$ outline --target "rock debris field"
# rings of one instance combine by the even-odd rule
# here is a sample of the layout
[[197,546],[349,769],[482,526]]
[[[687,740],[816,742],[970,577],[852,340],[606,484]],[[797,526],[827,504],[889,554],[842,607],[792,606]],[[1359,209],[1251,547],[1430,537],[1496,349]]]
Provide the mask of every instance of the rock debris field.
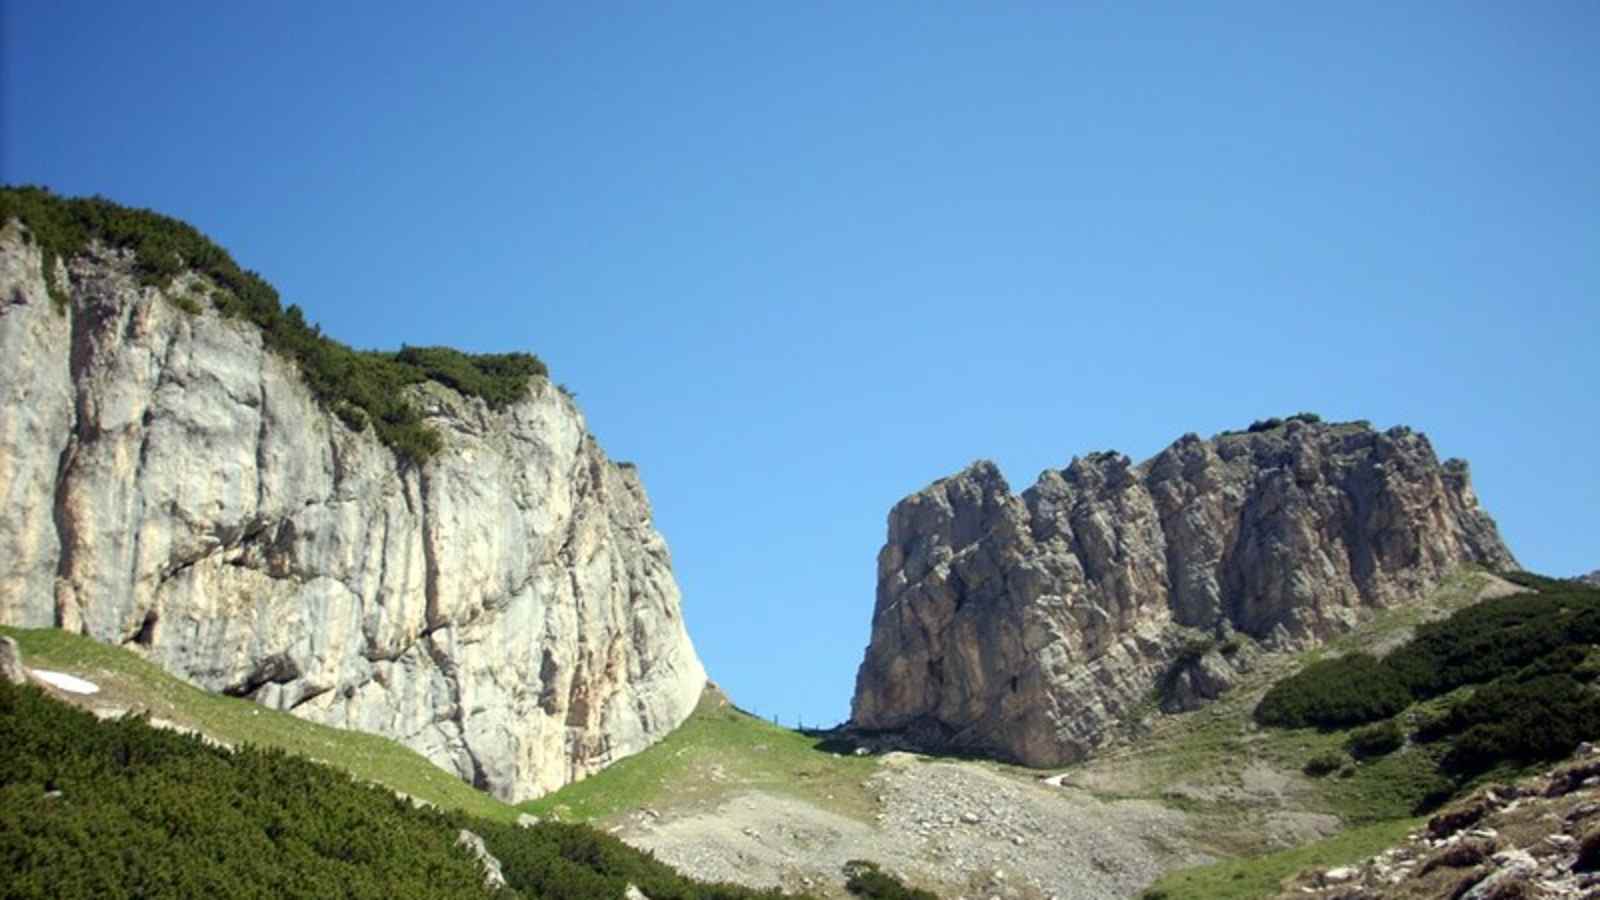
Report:
[[1147,801],[1103,802],[1075,789],[1010,777],[976,764],[922,761],[905,754],[889,754],[884,769],[867,780],[866,787],[879,804],[875,823],[840,816],[799,800],[764,792],[743,793],[712,809],[683,816],[661,816],[647,810],[631,815],[618,836],[697,878],[820,891],[839,884],[841,866],[850,859],[869,859],[910,881],[949,896],[1086,900],[1129,897],[1169,868],[1208,861],[1208,857],[1187,849],[1185,815]]

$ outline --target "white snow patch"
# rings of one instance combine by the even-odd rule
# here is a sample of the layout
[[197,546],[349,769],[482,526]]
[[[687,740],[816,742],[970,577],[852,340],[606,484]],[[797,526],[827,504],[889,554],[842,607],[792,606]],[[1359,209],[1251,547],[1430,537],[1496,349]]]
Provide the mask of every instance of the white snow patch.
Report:
[[30,673],[36,678],[62,690],[79,694],[93,694],[99,691],[98,685],[72,675],[48,670],[31,669]]

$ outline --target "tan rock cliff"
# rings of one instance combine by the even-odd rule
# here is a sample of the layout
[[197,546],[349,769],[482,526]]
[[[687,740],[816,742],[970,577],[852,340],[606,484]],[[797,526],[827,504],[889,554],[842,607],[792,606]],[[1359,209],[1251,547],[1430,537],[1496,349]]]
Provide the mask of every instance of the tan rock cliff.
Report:
[[1429,589],[1457,566],[1472,563],[1499,568],[1516,564],[1471,489],[1464,461],[1438,462],[1426,437],[1401,427],[1378,433],[1363,423],[1332,425],[1295,419],[1273,428],[1204,440],[1188,435],[1142,465],[1114,453],[1091,453],[1015,496],[993,463],[980,462],[901,501],[889,515],[889,539],[879,555],[877,597],[869,646],[858,674],[851,724],[860,729],[895,731],[920,744],[990,753],[1032,765],[1056,765],[1082,758],[1156,694],[1171,708],[1184,708],[1226,689],[1231,666],[1247,664],[1253,641],[1269,646],[1305,646],[1348,628],[1365,609],[1399,604]]

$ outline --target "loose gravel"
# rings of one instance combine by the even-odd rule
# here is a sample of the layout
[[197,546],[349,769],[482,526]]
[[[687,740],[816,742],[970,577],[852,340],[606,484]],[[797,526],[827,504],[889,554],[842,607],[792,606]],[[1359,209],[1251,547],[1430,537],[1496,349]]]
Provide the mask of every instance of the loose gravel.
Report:
[[710,810],[667,818],[645,810],[632,815],[618,835],[698,878],[837,894],[844,862],[869,858],[910,882],[936,889],[942,896],[1098,900],[1130,897],[1168,868],[1210,861],[1208,856],[1192,849],[1185,814],[1148,801],[1102,801],[1080,790],[1014,777],[977,763],[924,761],[892,753],[881,771],[864,784],[879,805],[874,822],[860,822],[793,798],[758,792],[742,794]]

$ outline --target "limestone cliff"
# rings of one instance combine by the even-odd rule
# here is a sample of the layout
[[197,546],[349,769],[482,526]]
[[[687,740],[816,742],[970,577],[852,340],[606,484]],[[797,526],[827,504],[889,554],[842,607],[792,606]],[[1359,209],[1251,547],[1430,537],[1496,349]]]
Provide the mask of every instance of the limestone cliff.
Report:
[[1042,475],[1037,484],[1017,497],[993,464],[982,461],[903,500],[890,512],[888,540],[878,558],[878,587],[870,642],[858,675],[851,722],[860,729],[896,731],[922,744],[987,752],[1033,765],[1057,765],[1084,757],[1154,693],[1181,709],[1226,688],[1231,666],[1244,664],[1254,643],[1283,647],[1308,645],[1349,627],[1365,609],[1395,605],[1429,589],[1451,570],[1469,562],[1499,568],[1516,565],[1489,516],[1480,509],[1462,460],[1439,463],[1426,437],[1402,427],[1379,433],[1363,423],[1332,425],[1299,419],[1207,440],[1189,434],[1143,465],[1115,453],[1095,453]]
[[[685,630],[668,554],[635,468],[607,460],[570,397],[538,377],[525,398],[500,410],[432,382],[406,388],[442,440],[443,450],[423,465],[404,464],[367,429],[356,433],[317,404],[294,364],[265,349],[260,329],[187,300],[204,276],[184,271],[164,287],[140,283],[131,252],[96,246],[45,273],[38,243],[14,220],[0,227],[0,490],[0,623],[65,628],[129,646],[202,687],[243,696],[325,723],[389,735],[503,799],[522,800],[568,783],[646,746],[679,724],[695,705],[706,678]],[[47,277],[70,294],[60,309],[47,292]]]

